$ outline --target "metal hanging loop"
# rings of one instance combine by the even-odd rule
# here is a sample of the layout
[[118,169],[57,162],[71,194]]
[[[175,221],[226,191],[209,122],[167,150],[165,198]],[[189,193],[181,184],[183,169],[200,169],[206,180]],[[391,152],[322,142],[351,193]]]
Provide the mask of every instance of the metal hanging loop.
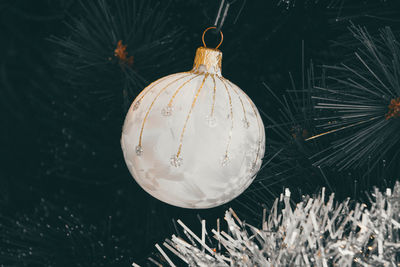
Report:
[[[208,30],[212,29],[216,29],[216,27],[212,26],[214,27],[209,27],[203,32],[202,36],[202,40],[204,47],[207,47],[204,39],[205,34]],[[221,39],[219,44],[214,48],[217,49],[218,49],[222,43],[223,41],[223,34],[221,30],[219,31],[220,33]]]

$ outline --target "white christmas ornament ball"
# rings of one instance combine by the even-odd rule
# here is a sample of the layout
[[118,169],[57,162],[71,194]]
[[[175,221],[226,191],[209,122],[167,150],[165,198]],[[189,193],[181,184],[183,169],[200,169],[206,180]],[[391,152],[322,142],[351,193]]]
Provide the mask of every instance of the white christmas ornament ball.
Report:
[[201,47],[197,50],[193,69],[190,71],[169,75],[154,82],[144,89],[133,102],[127,114],[123,128],[121,143],[126,163],[132,175],[140,186],[155,198],[175,206],[186,208],[210,208],[226,203],[239,195],[250,185],[261,165],[265,147],[265,134],[262,120],[256,107],[249,97],[237,86],[221,76],[221,65],[222,53],[216,49]]

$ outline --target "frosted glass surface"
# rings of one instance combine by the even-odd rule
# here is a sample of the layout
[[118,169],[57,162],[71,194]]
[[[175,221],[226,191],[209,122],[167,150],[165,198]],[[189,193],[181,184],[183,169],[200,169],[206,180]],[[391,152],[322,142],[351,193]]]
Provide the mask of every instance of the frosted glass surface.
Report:
[[231,200],[243,192],[252,182],[255,174],[260,168],[265,146],[264,126],[256,107],[246,94],[238,87],[219,75],[206,73],[185,72],[164,77],[148,86],[133,102],[127,114],[123,128],[121,143],[126,163],[133,177],[143,189],[156,198],[167,203],[184,208],[208,208],[218,206]]

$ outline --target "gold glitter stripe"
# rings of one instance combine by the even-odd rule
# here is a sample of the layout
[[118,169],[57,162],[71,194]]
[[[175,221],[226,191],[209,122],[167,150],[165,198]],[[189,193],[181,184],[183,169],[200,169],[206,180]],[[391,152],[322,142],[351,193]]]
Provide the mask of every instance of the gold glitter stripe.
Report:
[[143,145],[142,144],[142,137],[145,124],[148,116],[155,102],[158,98],[162,92],[163,92],[172,84],[178,81],[191,75],[192,74],[188,74],[188,75],[178,78],[174,80],[169,83],[159,91],[159,92],[155,97],[152,102],[147,111],[143,121],[140,133],[139,142],[139,146]]
[[229,148],[231,143],[233,130],[234,124],[233,112],[232,103],[231,95],[230,94],[227,86],[225,82],[225,79],[223,78],[218,77],[223,84],[226,90],[229,100],[231,123],[231,128],[229,132],[228,141],[226,148],[225,157],[227,157]]
[[237,91],[234,87],[230,85],[231,89],[235,92],[239,99],[240,100],[243,112],[244,120],[247,121],[246,111],[241,97]]
[[178,93],[179,93],[182,88],[182,87],[195,78],[198,78],[196,77],[200,76],[200,74],[197,74],[196,76],[190,79],[180,86],[175,92],[171,98],[168,104],[168,107],[172,107],[173,101]]
[[210,117],[212,117],[214,113],[215,106],[216,92],[216,83],[215,81],[214,74],[211,74],[211,78],[212,76],[214,86],[213,91],[212,105],[211,110]]
[[[253,166],[256,166],[257,162],[259,158],[260,147],[261,141],[261,127],[257,114],[256,108],[249,97],[245,94],[244,95],[245,97],[252,108],[256,119],[257,120],[259,135],[257,149],[257,155],[255,160],[253,164]],[[232,85],[230,86],[234,87],[234,86],[229,80],[228,82]]]
[[187,116],[186,119],[184,126],[182,130],[180,138],[180,142],[178,150],[176,157],[178,158],[181,152],[183,139],[187,124],[194,107],[196,103],[199,93],[200,93],[209,74],[207,73],[206,73],[201,85],[200,86],[197,91],[192,103],[191,107]]

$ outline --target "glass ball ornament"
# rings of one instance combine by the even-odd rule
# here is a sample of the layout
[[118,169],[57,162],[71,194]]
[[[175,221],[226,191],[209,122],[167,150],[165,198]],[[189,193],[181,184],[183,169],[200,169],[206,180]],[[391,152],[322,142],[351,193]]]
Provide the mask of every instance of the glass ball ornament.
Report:
[[197,49],[192,71],[173,74],[162,78],[150,84],[134,100],[126,116],[121,137],[121,144],[127,167],[138,184],[152,196],[162,201],[178,207],[199,209],[215,207],[230,201],[239,195],[250,185],[261,166],[265,148],[265,135],[263,122],[256,107],[250,98],[237,86],[221,75],[222,52],[217,49],[207,48],[205,44]]

